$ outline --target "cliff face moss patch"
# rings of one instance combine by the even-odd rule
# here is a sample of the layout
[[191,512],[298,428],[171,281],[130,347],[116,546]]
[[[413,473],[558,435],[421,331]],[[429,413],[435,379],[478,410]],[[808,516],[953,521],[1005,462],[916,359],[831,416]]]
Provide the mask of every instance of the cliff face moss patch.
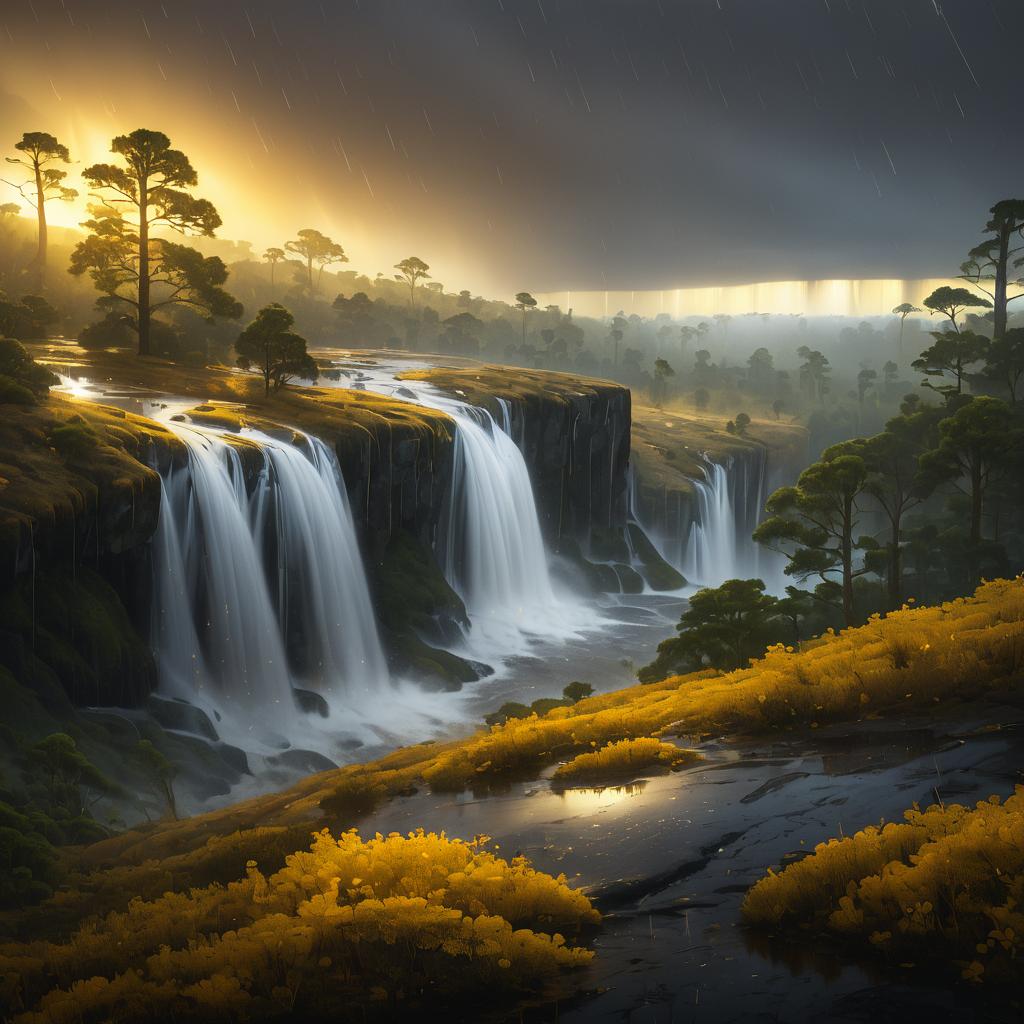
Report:
[[73,561],[90,556],[123,552],[148,540],[157,525],[160,487],[158,475],[146,463],[150,458],[165,459],[183,456],[182,444],[159,424],[115,409],[51,395],[32,408],[19,408],[13,415],[0,415],[0,578],[11,579],[15,572],[30,569],[33,549],[42,561]]

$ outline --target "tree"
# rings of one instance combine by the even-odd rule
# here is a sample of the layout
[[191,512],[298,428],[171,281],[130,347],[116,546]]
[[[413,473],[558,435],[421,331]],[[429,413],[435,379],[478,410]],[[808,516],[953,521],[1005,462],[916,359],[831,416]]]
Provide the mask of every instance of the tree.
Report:
[[173,789],[173,782],[178,770],[149,740],[143,739],[138,742],[135,749],[135,756],[143,771],[150,779],[164,800],[173,819],[178,820],[175,795]]
[[694,391],[693,396],[696,408],[700,411],[705,411],[708,407],[710,396],[706,388],[699,388]]
[[772,402],[772,411],[776,420],[779,420],[781,412],[784,407],[784,404],[779,398]]
[[81,792],[82,787],[93,790],[97,797],[118,792],[118,787],[98,770],[77,747],[72,737],[63,733],[53,733],[29,748],[26,759],[31,767],[37,771],[47,791],[52,807],[74,817],[82,816],[86,809]]
[[899,367],[895,362],[890,360],[883,365],[883,381],[887,392],[898,379]]
[[[206,257],[186,246],[150,236],[153,228],[168,228],[181,234],[196,234],[212,237],[222,220],[210,201],[194,197],[187,189],[197,184],[197,175],[184,152],[172,149],[167,135],[139,128],[130,134],[113,138],[110,151],[122,157],[126,166],[99,163],[84,169],[82,178],[104,194],[101,205],[91,207],[90,236],[74,248],[69,272],[79,275],[88,271],[98,289],[108,297],[100,302],[108,307],[123,303],[132,308],[138,335],[138,353],[147,356],[150,351],[150,328],[152,313],[158,308],[175,304],[187,305],[206,316],[236,318],[242,314],[241,306],[221,287],[227,279],[227,269],[218,257]],[[154,285],[163,297],[155,303],[152,296]]]
[[576,703],[592,695],[594,691],[593,686],[585,682],[577,681],[572,681],[563,688],[563,697],[569,702]]
[[989,346],[989,339],[970,331],[947,331],[931,333],[935,342],[910,364],[928,377],[944,379],[947,374],[952,374],[955,384],[935,384],[928,380],[923,381],[921,385],[942,394],[948,400],[963,393],[963,384],[969,368],[984,359]]
[[65,187],[63,182],[68,172],[48,165],[56,163],[70,164],[69,150],[52,135],[44,132],[25,132],[21,140],[14,147],[25,156],[16,158],[6,157],[8,163],[22,167],[31,175],[23,182],[4,181],[15,188],[24,199],[37,211],[37,251],[31,265],[35,267],[40,287],[44,280],[47,255],[47,234],[46,203],[51,200],[71,201],[78,196],[77,190]]
[[954,331],[959,333],[960,329],[956,318],[967,308],[992,308],[992,303],[976,296],[966,288],[942,286],[931,293],[928,297],[923,300],[924,306],[933,313],[939,313],[947,317],[951,322]]
[[751,423],[751,418],[746,412],[739,412],[735,418],[734,424],[736,433],[741,436],[745,435]]
[[269,396],[272,382],[276,392],[294,377],[315,380],[319,377],[316,361],[306,352],[306,340],[291,331],[294,321],[292,314],[280,304],[273,303],[261,309],[254,320],[241,332],[235,344],[239,366],[246,369],[254,366],[258,368],[265,382],[265,395]]
[[[311,294],[317,291],[324,268],[333,263],[348,263],[348,258],[342,246],[316,229],[307,229],[297,231],[298,237],[285,243],[286,250],[297,255],[305,261],[307,285]],[[313,273],[314,263],[319,268],[315,284]]]
[[613,367],[617,367],[619,359],[619,347],[624,335],[624,331],[627,325],[627,321],[622,316],[617,316],[612,319],[612,324],[610,332],[610,337],[613,343]]
[[417,282],[421,279],[430,278],[429,265],[414,255],[403,260],[394,266],[400,273],[395,275],[395,280],[408,285],[410,290],[410,306],[415,314],[415,290]]
[[522,342],[525,347],[526,344],[527,312],[538,305],[537,301],[529,292],[521,292],[516,294],[515,299],[515,307],[521,310],[522,314]]
[[726,670],[743,668],[786,631],[786,627],[778,612],[778,599],[764,593],[765,585],[761,579],[731,579],[716,588],[704,588],[690,597],[687,609],[681,616],[676,628],[680,635],[659,643],[656,660],[640,670],[637,675],[641,682],[654,682],[673,674],[711,667]]
[[671,378],[675,376],[675,372],[666,359],[660,357],[655,360],[654,369],[654,375],[656,398],[656,404],[660,406],[664,401],[667,394],[668,382]]
[[[854,622],[853,581],[868,570],[854,567],[853,554],[859,512],[857,500],[867,482],[867,467],[858,450],[858,442],[848,442],[826,449],[820,460],[802,472],[795,486],[779,488],[769,498],[765,506],[770,515],[754,532],[754,540],[784,554],[789,560],[785,572],[801,580],[818,576],[822,585],[815,591],[820,600],[831,600],[837,586],[845,623],[850,626]],[[831,578],[839,575],[839,584]]]
[[[997,203],[990,209],[991,217],[983,229],[991,235],[970,251],[968,260],[961,266],[961,278],[969,282],[990,298],[993,311],[993,339],[1001,340],[1007,329],[1007,304],[1024,295],[1024,289],[1012,295],[1008,294],[1011,267],[1017,269],[1024,267],[1024,245],[1015,245],[1014,235],[1024,238],[1024,200],[1008,199]],[[1024,281],[1016,280],[1017,286],[1024,286]],[[984,286],[983,282],[991,282],[991,288]]]
[[263,258],[265,262],[269,263],[271,272],[270,283],[273,288],[274,282],[276,264],[284,260],[286,256],[285,252],[282,248],[276,247],[268,247],[263,254]]
[[906,319],[911,315],[921,312],[921,309],[908,302],[904,302],[894,307],[892,313],[900,318],[900,324],[898,342],[898,348],[901,359],[904,355],[903,340]]
[[1005,385],[1009,393],[1011,407],[1016,405],[1017,393],[1024,370],[1024,328],[1018,327],[1005,331],[1001,337],[996,338],[989,344],[985,355],[986,363],[984,370],[985,376]]
[[[889,540],[881,552],[884,556],[889,606],[894,609],[902,605],[902,568],[903,522],[905,515],[927,497],[931,488],[919,475],[919,458],[934,440],[936,423],[942,412],[933,407],[919,412],[890,419],[882,433],[860,442],[859,453],[867,469],[864,491],[874,499],[887,519],[889,527]],[[872,564],[870,551],[867,564]]]
[[829,375],[831,367],[828,359],[819,350],[811,350],[807,345],[798,347],[797,354],[804,361],[799,368],[801,384],[809,398],[824,403],[824,396],[828,393]]
[[970,512],[968,540],[972,550],[976,550],[982,541],[982,521],[985,497],[992,479],[1007,464],[1007,457],[1021,441],[1021,431],[1015,424],[1009,407],[1000,400],[985,396],[980,396],[970,400],[938,425],[939,441],[936,447],[921,457],[922,485],[934,486],[945,481],[951,483],[968,496]]
[[747,377],[755,390],[762,391],[769,387],[774,375],[774,361],[771,353],[766,347],[760,347],[753,352],[747,361],[748,367]]

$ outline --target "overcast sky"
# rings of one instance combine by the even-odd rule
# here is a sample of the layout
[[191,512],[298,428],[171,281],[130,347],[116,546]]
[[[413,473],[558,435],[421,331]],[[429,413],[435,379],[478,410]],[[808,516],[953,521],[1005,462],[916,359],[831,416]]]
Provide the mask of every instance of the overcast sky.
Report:
[[302,226],[322,227],[347,246],[353,267],[374,274],[413,252],[434,265],[447,286],[479,290],[652,289],[714,283],[842,277],[941,277],[955,272],[995,200],[1024,192],[1024,147],[1020,109],[1024,3],[1019,0],[444,0],[165,0],[5,0],[0,12],[0,127],[10,144],[25,130],[50,130],[67,138],[82,161],[98,160],[111,135],[142,126],[165,130],[194,160],[206,193],[224,213],[223,235],[276,245]]

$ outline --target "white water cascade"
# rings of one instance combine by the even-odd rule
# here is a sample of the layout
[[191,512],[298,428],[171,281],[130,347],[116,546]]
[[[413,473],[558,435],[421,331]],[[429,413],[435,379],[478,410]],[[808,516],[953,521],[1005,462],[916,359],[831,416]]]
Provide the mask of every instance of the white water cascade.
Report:
[[689,581],[704,586],[718,586],[727,579],[736,578],[740,570],[737,557],[737,523],[733,497],[730,493],[728,472],[725,466],[706,460],[706,481],[695,480],[696,513],[691,527],[681,570]]
[[532,487],[522,453],[507,432],[510,420],[505,415],[506,429],[499,428],[488,411],[456,403],[445,403],[445,410],[456,420],[456,429],[452,505],[447,538],[445,576],[464,598],[469,614],[493,617],[504,615],[520,620],[528,610],[555,603]]
[[[166,471],[155,552],[156,592],[154,639],[163,690],[229,713],[235,727],[285,730],[295,715],[293,685],[315,690],[331,700],[379,692],[388,679],[352,522],[335,460],[325,445],[313,438],[303,440],[308,451],[263,435],[249,435],[257,443],[264,464],[251,497],[247,492],[241,458],[236,447],[215,432],[169,423],[188,448],[188,467]],[[299,670],[290,669],[287,651],[292,636],[307,655]]]

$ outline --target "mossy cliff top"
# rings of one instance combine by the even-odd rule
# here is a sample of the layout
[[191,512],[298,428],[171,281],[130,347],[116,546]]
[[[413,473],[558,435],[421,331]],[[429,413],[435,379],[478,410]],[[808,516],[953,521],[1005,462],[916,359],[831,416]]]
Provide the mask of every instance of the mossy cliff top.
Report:
[[799,425],[755,418],[742,436],[725,430],[728,417],[709,413],[696,414],[675,409],[662,409],[647,405],[633,404],[632,447],[643,485],[651,487],[692,490],[692,479],[703,479],[702,453],[719,463],[766,447],[771,458],[803,466],[807,432]]
[[628,389],[616,383],[559,372],[496,365],[483,364],[463,367],[439,367],[406,371],[399,374],[400,379],[421,380],[472,404],[493,407],[496,398],[527,403],[548,400],[567,402],[582,398],[591,398],[617,393],[626,393]]
[[236,430],[246,426],[273,432],[286,425],[314,434],[331,443],[381,433],[449,440],[453,426],[446,414],[364,391],[296,385],[266,395],[262,378],[224,366],[190,367],[157,358],[140,358],[131,353],[107,351],[94,352],[67,345],[48,344],[31,347],[36,360],[54,369],[150,394],[164,394],[197,399],[196,421]]
[[184,454],[182,443],[160,424],[112,407],[51,395],[34,407],[0,407],[0,563],[4,577],[30,568],[33,549],[43,555],[76,558],[75,544],[83,543],[79,521],[91,515],[98,525],[89,545],[98,552],[118,553],[148,539],[154,529],[159,506],[159,477],[149,464]]

